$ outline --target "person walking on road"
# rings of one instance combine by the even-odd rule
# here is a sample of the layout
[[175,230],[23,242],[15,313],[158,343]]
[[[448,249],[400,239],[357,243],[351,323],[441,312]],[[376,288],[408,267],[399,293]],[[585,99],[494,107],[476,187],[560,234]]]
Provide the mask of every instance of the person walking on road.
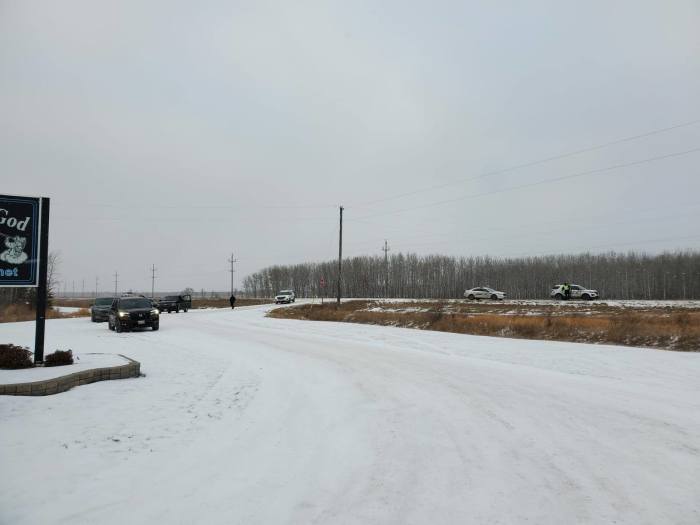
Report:
[[232,309],[233,310],[235,306],[236,297],[232,294],[229,301]]

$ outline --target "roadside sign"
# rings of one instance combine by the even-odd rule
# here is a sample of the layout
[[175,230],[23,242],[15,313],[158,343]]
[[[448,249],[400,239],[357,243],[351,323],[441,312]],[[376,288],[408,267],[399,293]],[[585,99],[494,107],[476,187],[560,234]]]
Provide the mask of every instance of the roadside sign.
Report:
[[39,266],[40,258],[47,255],[40,253],[41,213],[42,198],[0,195],[0,287],[39,287]]
[[0,287],[36,287],[36,313],[34,359],[35,364],[43,362],[46,311],[47,303],[47,276],[50,198],[0,195]]

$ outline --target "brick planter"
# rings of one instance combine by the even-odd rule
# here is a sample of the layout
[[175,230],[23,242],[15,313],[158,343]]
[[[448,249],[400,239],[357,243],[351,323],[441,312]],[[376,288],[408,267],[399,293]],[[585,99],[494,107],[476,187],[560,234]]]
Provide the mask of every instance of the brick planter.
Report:
[[118,354],[129,362],[123,365],[85,370],[54,378],[32,382],[3,385],[0,385],[0,395],[44,396],[66,391],[74,387],[99,381],[140,377],[140,363],[125,356]]

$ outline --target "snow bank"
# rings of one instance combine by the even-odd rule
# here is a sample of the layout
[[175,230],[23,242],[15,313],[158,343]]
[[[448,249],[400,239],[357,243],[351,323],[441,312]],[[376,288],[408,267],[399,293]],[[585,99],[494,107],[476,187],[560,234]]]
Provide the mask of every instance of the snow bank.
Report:
[[13,384],[38,381],[55,378],[73,373],[91,369],[124,365],[130,362],[119,355],[113,354],[85,353],[80,354],[74,354],[74,365],[50,367],[39,367],[15,370],[6,370],[0,369],[0,384]]
[[75,307],[57,306],[53,306],[52,309],[61,313],[74,313],[78,312],[83,308]]

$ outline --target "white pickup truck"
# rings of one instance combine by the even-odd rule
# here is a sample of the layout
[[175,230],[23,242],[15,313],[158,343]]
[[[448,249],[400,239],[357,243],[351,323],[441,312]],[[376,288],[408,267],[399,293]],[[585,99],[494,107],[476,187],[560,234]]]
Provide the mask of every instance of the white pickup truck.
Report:
[[287,304],[295,302],[295,294],[293,290],[281,290],[275,297],[275,304]]

